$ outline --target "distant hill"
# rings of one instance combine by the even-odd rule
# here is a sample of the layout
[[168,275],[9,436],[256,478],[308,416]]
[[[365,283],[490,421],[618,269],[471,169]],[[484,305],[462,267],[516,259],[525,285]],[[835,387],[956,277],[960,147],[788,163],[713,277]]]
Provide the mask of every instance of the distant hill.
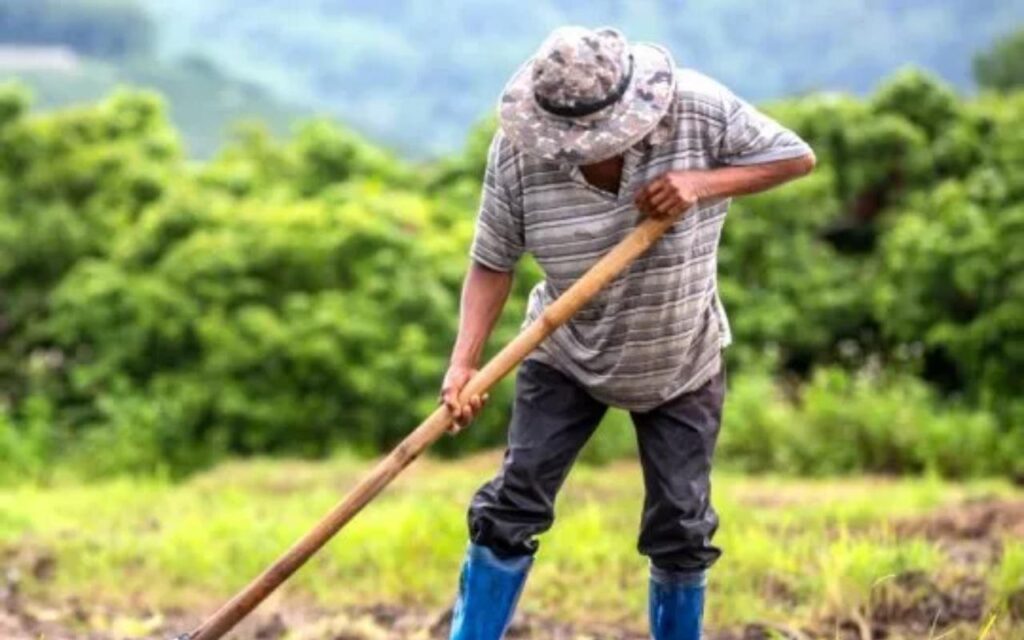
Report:
[[163,95],[169,106],[171,118],[182,133],[189,156],[206,159],[220,148],[235,122],[245,119],[260,119],[274,134],[288,134],[295,119],[309,115],[309,111],[284,104],[264,87],[230,77],[202,58],[190,58],[169,62],[145,58],[117,60],[74,57],[61,49],[19,48],[7,46],[0,53],[0,82],[13,79],[32,89],[36,108],[47,109],[96,100],[120,85],[152,89]]
[[767,3],[751,0],[287,0],[1,0],[0,5],[0,79],[19,78],[31,85],[44,108],[95,98],[121,83],[147,87],[164,93],[193,156],[206,157],[220,145],[231,122],[248,116],[263,119],[277,132],[286,132],[292,120],[314,111],[333,114],[377,140],[413,157],[443,154],[462,145],[469,126],[490,112],[505,80],[553,27],[569,23],[619,26],[632,38],[669,44],[679,63],[706,71],[751,100],[762,100],[817,90],[865,92],[898,67],[910,64],[929,69],[962,90],[972,90],[971,59],[975,53],[1024,22],[1024,0],[837,0]]
[[121,84],[154,90],[166,97],[172,118],[182,133],[191,157],[209,157],[222,143],[233,122],[249,117],[263,120],[273,132],[286,132],[295,118],[307,114],[277,98],[261,84],[244,81],[222,71],[220,65],[195,53],[193,48],[180,54],[156,56],[156,44],[162,26],[139,0],[1,0],[0,5],[0,82],[13,80],[29,86],[35,95],[35,107],[46,109],[96,100]]
[[820,89],[866,92],[895,68],[911,63],[932,70],[962,89],[971,89],[970,62],[972,54],[1024,20],[1024,0],[838,0],[765,3],[757,0],[410,0],[176,0],[143,0],[160,27],[164,54],[199,50],[230,71],[269,87],[292,101],[329,109],[366,132],[403,149],[421,154],[443,152],[462,143],[468,125],[490,110],[506,78],[554,26],[569,23],[617,25],[634,38],[667,43],[681,63],[705,70],[751,99],[763,99]]

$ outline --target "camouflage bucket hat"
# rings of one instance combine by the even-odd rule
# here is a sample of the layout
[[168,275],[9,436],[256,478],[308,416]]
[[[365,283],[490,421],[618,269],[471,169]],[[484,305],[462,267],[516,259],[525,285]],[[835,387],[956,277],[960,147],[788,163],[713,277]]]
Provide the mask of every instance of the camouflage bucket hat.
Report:
[[587,164],[615,156],[637,143],[655,128],[670,108],[675,90],[674,63],[669,52],[655,45],[638,43],[630,45],[620,31],[610,28],[591,29],[571,26],[557,29],[547,38],[533,58],[519,69],[505,87],[498,109],[500,123],[506,137],[524,153],[550,160],[572,164]]

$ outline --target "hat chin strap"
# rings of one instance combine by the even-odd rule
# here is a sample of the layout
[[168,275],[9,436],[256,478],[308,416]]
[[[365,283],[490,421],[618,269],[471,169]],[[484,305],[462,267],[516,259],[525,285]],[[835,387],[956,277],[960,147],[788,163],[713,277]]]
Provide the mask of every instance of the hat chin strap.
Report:
[[634,62],[632,52],[628,57],[626,71],[613,91],[600,100],[584,102],[575,102],[571,105],[562,105],[554,103],[535,92],[534,97],[538,105],[547,112],[557,116],[575,118],[591,115],[619,101],[625,93],[629,86],[633,75]]

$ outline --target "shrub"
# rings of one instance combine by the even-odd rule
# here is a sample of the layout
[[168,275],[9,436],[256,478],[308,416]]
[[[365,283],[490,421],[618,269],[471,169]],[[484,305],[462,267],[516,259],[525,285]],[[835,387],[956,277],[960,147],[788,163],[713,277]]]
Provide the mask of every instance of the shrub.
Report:
[[52,404],[46,397],[34,394],[23,402],[20,408],[20,414],[15,415],[0,406],[0,462],[0,483],[42,479],[48,475],[49,468],[55,460],[57,432],[54,427],[54,413]]
[[876,316],[885,335],[903,344],[919,342],[953,369],[954,381],[985,406],[998,410],[1020,390],[1020,372],[1024,370],[1024,248],[1024,204],[1002,207],[987,205],[970,196],[963,184],[948,182],[933,191],[914,198],[907,210],[901,212],[881,246],[882,266],[874,292]]
[[749,373],[734,377],[717,455],[723,464],[747,471],[761,472],[770,471],[818,475],[854,472],[895,473],[930,473],[948,477],[960,477],[1020,472],[1020,464],[1007,452],[1024,443],[1009,441],[1000,431],[997,421],[991,415],[940,401],[926,385],[911,376],[862,372],[852,374],[835,367],[817,370],[809,383],[790,400],[765,374]]
[[1024,27],[1002,37],[988,50],[976,55],[973,62],[974,73],[977,81],[982,86],[1000,90],[1009,90],[1024,87]]
[[168,438],[189,445],[249,453],[261,451],[321,453],[340,441],[372,451],[394,442],[436,404],[437,385],[456,318],[454,296],[431,277],[431,253],[420,245],[415,228],[405,226],[426,203],[412,195],[389,194],[395,213],[384,212],[373,198],[357,198],[353,192],[343,204],[316,202],[286,205],[182,196],[150,211],[133,231],[124,235],[110,260],[81,262],[54,292],[49,334],[70,355],[73,390],[87,401],[98,424],[130,425],[133,421],[164,443],[160,448],[169,455]]
[[[437,390],[456,329],[458,299],[492,120],[476,129],[464,154],[426,167],[411,166],[342,127],[316,120],[283,144],[250,127],[209,164],[186,166],[158,98],[124,92],[96,106],[32,115],[20,90],[0,88],[0,333],[0,406],[4,406],[0,448],[18,474],[32,474],[61,458],[93,473],[156,470],[179,474],[230,454],[275,453],[319,455],[341,446],[373,454],[390,446],[437,405]],[[820,168],[808,179],[735,203],[721,243],[719,285],[734,327],[735,345],[728,352],[733,387],[722,437],[722,459],[744,470],[805,473],[916,472],[950,475],[1024,473],[1024,407],[1016,375],[1024,368],[1024,256],[1023,94],[988,94],[966,101],[919,72],[896,75],[869,100],[822,94],[771,106],[774,113],[805,135],[819,155]],[[512,388],[509,380],[492,394],[492,408],[462,437],[442,440],[436,450],[449,454],[502,443]],[[524,259],[491,349],[517,333],[529,289],[541,277],[535,263]],[[615,413],[583,456],[601,462],[634,451],[634,435],[622,413]]]

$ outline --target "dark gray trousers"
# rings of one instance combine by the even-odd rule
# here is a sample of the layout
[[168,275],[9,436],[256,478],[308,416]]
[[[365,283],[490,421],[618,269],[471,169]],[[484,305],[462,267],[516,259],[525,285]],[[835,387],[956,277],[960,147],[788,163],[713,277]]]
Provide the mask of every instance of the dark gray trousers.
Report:
[[[596,428],[608,408],[567,376],[540,362],[528,360],[520,366],[516,381],[516,391],[503,466],[497,476],[480,488],[471,502],[468,517],[471,540],[504,556],[534,554],[538,546],[535,536],[549,529],[554,520],[554,500],[578,453]],[[646,492],[641,521],[638,550],[649,558],[656,571],[687,573],[706,570],[722,552],[710,543],[719,522],[710,501],[709,475],[715,443],[720,426],[725,387],[724,367],[700,389],[682,395],[650,411],[631,414],[635,427]]]

